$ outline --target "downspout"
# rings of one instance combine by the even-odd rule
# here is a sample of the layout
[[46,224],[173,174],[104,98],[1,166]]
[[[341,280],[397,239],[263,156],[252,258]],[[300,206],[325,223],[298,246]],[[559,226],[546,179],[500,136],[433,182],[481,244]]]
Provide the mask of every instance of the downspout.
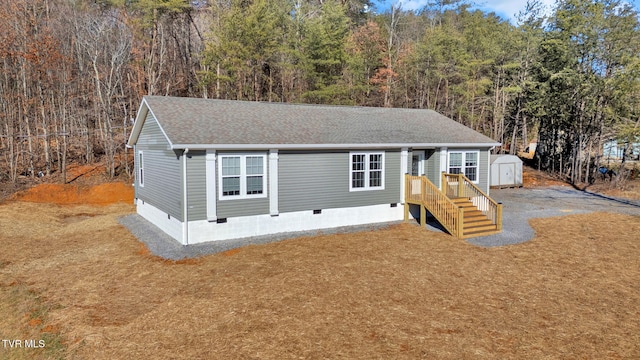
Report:
[[184,245],[189,245],[188,235],[189,237],[188,224],[188,202],[187,179],[187,155],[189,151],[189,148],[185,148],[183,152],[183,215],[183,219],[184,223],[183,230],[183,239]]

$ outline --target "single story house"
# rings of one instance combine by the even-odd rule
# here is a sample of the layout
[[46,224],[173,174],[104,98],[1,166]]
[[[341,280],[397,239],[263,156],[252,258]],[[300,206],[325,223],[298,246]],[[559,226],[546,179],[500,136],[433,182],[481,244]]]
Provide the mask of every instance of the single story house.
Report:
[[464,174],[488,195],[490,150],[499,143],[432,110],[291,104],[153,96],[144,96],[128,144],[135,151],[135,203],[139,214],[184,245],[220,240],[402,220],[405,187],[404,174],[425,175],[439,187],[443,172]]
[[[618,160],[622,159],[625,153],[628,143],[620,142],[616,140],[609,140],[603,144],[603,157],[606,159],[611,159]],[[631,143],[631,151],[629,160],[640,160],[640,143]]]

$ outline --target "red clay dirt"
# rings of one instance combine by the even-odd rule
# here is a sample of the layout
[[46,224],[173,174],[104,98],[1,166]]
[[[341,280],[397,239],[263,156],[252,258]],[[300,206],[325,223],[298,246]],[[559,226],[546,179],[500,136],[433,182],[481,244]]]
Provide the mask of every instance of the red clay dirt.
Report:
[[61,205],[86,204],[97,205],[107,205],[117,203],[132,203],[134,196],[134,190],[131,185],[119,182],[113,183],[104,183],[92,186],[68,184],[41,184],[27,190],[16,193],[12,198],[13,200],[38,203],[51,203]]
[[557,178],[552,176],[547,173],[534,169],[528,166],[523,166],[523,183],[524,187],[529,188],[539,187],[554,186],[568,186],[569,184]]

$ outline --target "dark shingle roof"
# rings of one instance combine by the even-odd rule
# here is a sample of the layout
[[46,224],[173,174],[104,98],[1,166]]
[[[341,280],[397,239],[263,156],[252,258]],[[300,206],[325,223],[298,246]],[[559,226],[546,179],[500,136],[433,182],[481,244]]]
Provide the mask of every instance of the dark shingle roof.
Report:
[[494,146],[495,141],[432,110],[295,104],[257,102],[152,96],[146,96],[144,100],[173,146],[190,145],[270,144],[279,145],[376,144],[468,144]]

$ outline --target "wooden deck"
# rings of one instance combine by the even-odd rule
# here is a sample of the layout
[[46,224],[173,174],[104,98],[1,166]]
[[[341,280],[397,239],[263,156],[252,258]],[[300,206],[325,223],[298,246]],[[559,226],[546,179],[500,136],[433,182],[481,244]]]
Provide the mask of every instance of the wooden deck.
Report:
[[409,208],[410,204],[420,205],[420,226],[426,226],[426,212],[429,211],[436,219],[450,234],[459,238],[469,238],[494,234],[502,232],[502,204],[497,203],[489,197],[462,174],[442,174],[442,189],[440,189],[424,176],[413,176],[406,174],[405,179],[405,221],[409,221]]

